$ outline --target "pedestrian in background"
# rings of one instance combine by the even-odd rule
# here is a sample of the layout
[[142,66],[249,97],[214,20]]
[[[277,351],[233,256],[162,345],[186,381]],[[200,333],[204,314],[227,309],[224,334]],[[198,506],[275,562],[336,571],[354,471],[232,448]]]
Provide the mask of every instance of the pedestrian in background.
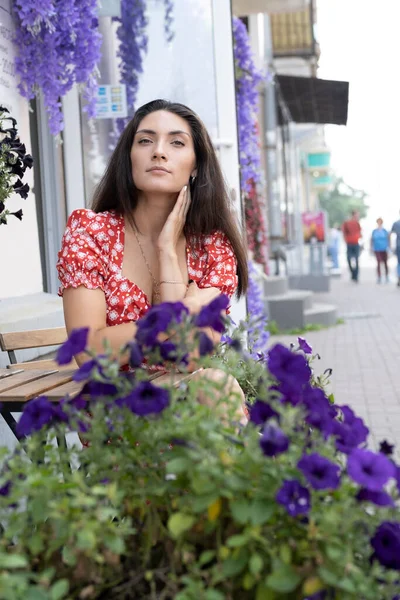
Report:
[[396,238],[396,244],[394,250],[393,250],[397,257],[398,264],[397,265],[397,275],[398,277],[397,286],[400,287],[400,219],[398,219],[398,220],[394,222],[391,231],[391,235],[395,234]]
[[390,248],[390,240],[389,233],[383,226],[383,221],[381,217],[376,220],[378,227],[373,230],[371,237],[371,249],[375,254],[377,262],[377,283],[380,284],[382,275],[381,270],[381,265],[383,264],[385,271],[386,283],[389,283],[388,258],[388,252]]
[[328,252],[332,262],[332,269],[339,269],[339,250],[341,234],[340,232],[341,230],[340,225],[336,224],[329,230],[328,243]]
[[352,281],[358,282],[359,274],[359,264],[360,248],[359,241],[362,236],[361,227],[359,221],[359,211],[353,210],[351,214],[351,218],[343,223],[342,228],[345,242],[347,246],[347,259]]

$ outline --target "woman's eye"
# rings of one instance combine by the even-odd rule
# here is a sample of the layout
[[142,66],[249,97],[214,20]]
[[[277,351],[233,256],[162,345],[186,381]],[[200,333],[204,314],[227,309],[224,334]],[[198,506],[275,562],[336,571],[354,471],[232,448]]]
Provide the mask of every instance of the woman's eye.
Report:
[[182,141],[176,140],[171,143],[179,146],[184,146],[184,143]]
[[151,141],[150,139],[141,139],[140,141],[139,139],[139,144],[141,144],[145,145],[152,142]]

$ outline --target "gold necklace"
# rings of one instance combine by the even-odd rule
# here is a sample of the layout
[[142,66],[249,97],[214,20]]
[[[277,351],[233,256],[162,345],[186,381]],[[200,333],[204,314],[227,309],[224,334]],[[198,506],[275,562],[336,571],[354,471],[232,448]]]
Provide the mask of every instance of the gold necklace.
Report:
[[138,236],[134,228],[132,228],[138,244],[140,250],[145,264],[152,280],[153,286],[153,296],[156,301],[158,301],[161,299],[160,292],[160,284],[155,278],[152,272],[149,264],[146,257],[142,246]]

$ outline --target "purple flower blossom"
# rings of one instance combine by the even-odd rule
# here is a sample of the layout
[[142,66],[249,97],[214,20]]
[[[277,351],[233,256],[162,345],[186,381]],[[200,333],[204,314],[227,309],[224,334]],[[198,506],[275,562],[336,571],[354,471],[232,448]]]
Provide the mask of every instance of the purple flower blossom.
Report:
[[330,403],[324,392],[318,388],[314,388],[310,386],[306,386],[302,401],[307,411],[306,422],[323,433],[325,437],[331,435],[334,429],[336,410]]
[[168,390],[161,387],[158,387],[147,381],[143,381],[138,384],[136,388],[131,391],[129,395],[116,401],[116,404],[120,406],[127,406],[135,415],[144,416],[151,414],[157,414],[163,411],[170,403],[169,394]]
[[300,515],[308,514],[310,507],[310,493],[308,489],[304,487],[296,480],[284,480],[283,484],[276,496],[276,501],[280,504],[285,507],[289,515],[293,517]]
[[294,353],[286,347],[280,344],[276,344],[269,352],[268,361],[268,368],[270,372],[280,383],[284,383],[287,388],[292,388],[297,389],[309,382],[311,375],[311,370],[303,355]]
[[10,492],[11,492],[12,484],[11,480],[8,480],[6,483],[1,486],[0,487],[0,496],[6,497],[9,496]]
[[198,327],[210,327],[218,332],[223,333],[225,329],[225,318],[222,313],[226,310],[229,305],[229,300],[228,296],[222,294],[215,299],[207,306],[203,307],[195,319],[194,324]]
[[97,11],[97,0],[65,0],[58,2],[51,0],[15,0],[13,5],[16,30],[14,41],[17,54],[15,62],[16,72],[20,79],[19,88],[20,93],[29,100],[37,94],[37,89],[41,89],[48,114],[50,131],[54,136],[63,129],[63,118],[60,99],[70,90],[75,83],[86,84],[82,95],[87,104],[84,109],[91,117],[95,116],[95,93],[96,85],[95,72],[100,59],[101,36],[98,30]]
[[360,417],[356,417],[352,409],[347,406],[338,406],[343,416],[343,421],[336,420],[334,424],[334,429],[333,433],[336,438],[336,446],[339,451],[348,454],[355,448],[366,441],[369,431]]
[[391,477],[395,477],[395,465],[384,455],[367,450],[358,448],[352,451],[348,458],[347,467],[348,474],[355,482],[372,491],[381,491],[384,485],[388,482]]
[[391,444],[385,440],[384,440],[380,443],[379,452],[387,456],[392,456],[394,451],[395,446]]
[[264,428],[262,435],[260,439],[260,446],[264,455],[271,457],[275,456],[284,452],[288,449],[289,445],[289,440],[282,430],[278,427],[274,425],[267,423]]
[[304,455],[300,460],[297,465],[313,488],[317,490],[328,489],[336,489],[340,483],[340,467],[317,453],[313,453],[308,455]]
[[92,372],[94,368],[96,368],[98,364],[96,359],[91,359],[83,364],[78,370],[74,372],[73,376],[73,380],[77,382],[82,381],[88,379]]
[[214,348],[214,344],[213,342],[207,334],[201,331],[199,334],[199,352],[200,356],[204,356],[212,353],[212,352]]
[[279,415],[268,403],[261,400],[256,400],[254,404],[249,408],[250,414],[250,421],[257,425],[263,425],[267,421],[272,418],[278,418],[279,420]]
[[157,344],[158,335],[167,331],[172,322],[178,323],[181,322],[183,315],[189,312],[182,302],[171,303],[166,302],[154,306],[148,311],[144,317],[137,321],[136,341],[141,345],[151,347]]
[[67,422],[68,418],[61,408],[48,400],[44,395],[28,402],[25,406],[20,419],[16,427],[17,434],[20,436],[27,436],[42,429],[46,425],[59,422]]
[[140,367],[143,362],[144,357],[143,356],[142,350],[136,340],[132,340],[128,345],[129,353],[130,354],[129,363],[130,367],[135,368],[136,368]]
[[78,354],[82,352],[86,349],[87,345],[87,341],[89,330],[87,327],[83,328],[74,329],[71,333],[68,339],[65,343],[61,345],[57,352],[55,361],[60,365],[68,364],[73,360],[74,355]]
[[163,0],[165,9],[164,24],[164,31],[167,42],[171,42],[175,36],[172,26],[174,21],[173,15],[174,7],[173,0]]
[[298,341],[300,350],[304,352],[306,354],[312,354],[312,348],[307,342],[304,338],[298,337]]
[[268,329],[267,330],[268,321],[265,309],[264,297],[261,286],[257,280],[257,271],[252,261],[248,260],[249,274],[249,285],[247,295],[247,307],[250,317],[250,321],[248,327],[248,340],[251,351],[251,356],[256,359],[259,352],[265,352],[267,349],[268,340],[270,336]]
[[[127,96],[128,114],[130,119],[135,112],[135,107],[139,84],[139,78],[143,70],[143,58],[147,52],[148,44],[148,37],[147,30],[148,20],[146,16],[146,0],[121,0],[121,18],[114,18],[119,24],[116,32],[119,44],[118,56],[120,60],[119,64],[120,74],[120,83],[125,84]],[[129,119],[117,119],[117,128],[121,134]]]
[[400,523],[387,521],[380,524],[371,540],[371,544],[374,550],[374,556],[384,567],[392,569],[400,569]]
[[367,501],[379,506],[389,506],[394,507],[395,505],[393,500],[391,496],[387,492],[383,491],[374,491],[364,488],[359,490],[355,498],[359,501]]
[[244,24],[239,18],[233,17],[234,52],[236,87],[236,101],[238,117],[239,155],[241,174],[241,189],[247,193],[250,189],[249,181],[252,180],[256,183],[260,181],[261,162],[256,123],[259,99],[258,86],[262,78],[255,65],[248,34]]

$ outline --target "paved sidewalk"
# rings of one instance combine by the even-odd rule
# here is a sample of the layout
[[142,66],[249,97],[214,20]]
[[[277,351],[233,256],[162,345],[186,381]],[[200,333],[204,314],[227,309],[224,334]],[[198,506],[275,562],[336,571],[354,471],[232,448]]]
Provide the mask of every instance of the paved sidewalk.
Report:
[[[340,404],[348,404],[364,419],[372,434],[372,440],[375,446],[383,439],[400,444],[400,288],[396,287],[395,267],[394,260],[390,262],[392,283],[378,285],[371,261],[366,255],[361,267],[360,282],[356,284],[350,281],[347,269],[343,268],[341,279],[333,279],[330,294],[316,294],[317,301],[334,304],[338,307],[339,317],[345,318],[345,324],[315,332],[310,332],[303,335],[312,346],[314,351],[320,354],[321,360],[315,362],[315,371],[320,374],[328,367],[333,369],[330,391],[334,392],[336,402]],[[273,336],[270,342],[283,341],[287,344],[296,340],[288,336]]]

